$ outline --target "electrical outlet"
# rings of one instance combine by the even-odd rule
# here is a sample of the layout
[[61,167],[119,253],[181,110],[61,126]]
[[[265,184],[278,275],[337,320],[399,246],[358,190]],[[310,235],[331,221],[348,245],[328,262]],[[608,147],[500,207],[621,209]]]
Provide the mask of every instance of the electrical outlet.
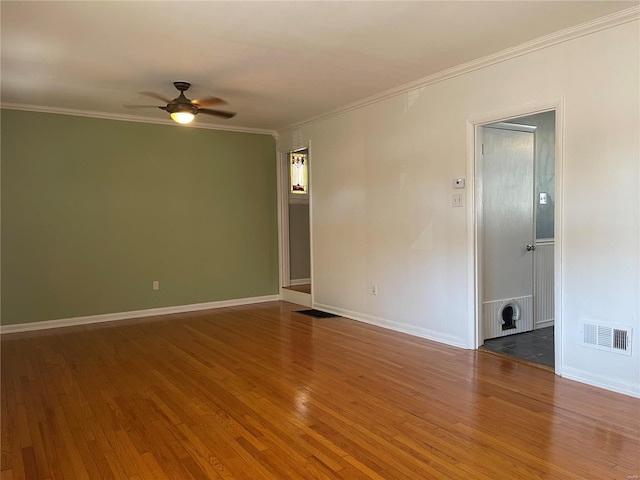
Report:
[[152,289],[155,291],[158,291],[160,288],[159,281],[153,281],[152,285]]
[[463,205],[463,194],[459,193],[453,193],[452,196],[452,206],[455,207],[462,207]]
[[376,296],[378,292],[377,286],[378,285],[374,283],[371,287],[371,294],[375,296]]
[[545,192],[540,192],[539,195],[539,204],[542,205],[546,205],[548,202],[548,194]]

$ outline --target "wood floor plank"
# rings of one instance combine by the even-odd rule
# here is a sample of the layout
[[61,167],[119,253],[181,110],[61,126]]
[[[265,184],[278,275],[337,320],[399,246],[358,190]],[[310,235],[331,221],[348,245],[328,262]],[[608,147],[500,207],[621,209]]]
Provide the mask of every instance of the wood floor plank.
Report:
[[12,480],[16,477],[13,476],[13,472],[11,469],[7,469],[5,470],[1,470],[0,473],[0,480]]
[[342,318],[314,319],[294,312],[300,307],[279,301],[262,304],[80,327],[7,335],[1,337],[1,479],[201,480],[366,479],[512,479],[623,480],[640,475],[640,400],[563,379],[546,370],[483,352],[463,350]]

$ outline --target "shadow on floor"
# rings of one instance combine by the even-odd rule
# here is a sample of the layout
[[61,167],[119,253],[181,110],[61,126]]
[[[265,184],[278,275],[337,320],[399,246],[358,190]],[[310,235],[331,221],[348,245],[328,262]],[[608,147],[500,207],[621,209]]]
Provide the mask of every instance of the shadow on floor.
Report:
[[543,365],[554,368],[554,326],[497,338],[485,340],[482,349],[496,353],[518,358],[526,361]]

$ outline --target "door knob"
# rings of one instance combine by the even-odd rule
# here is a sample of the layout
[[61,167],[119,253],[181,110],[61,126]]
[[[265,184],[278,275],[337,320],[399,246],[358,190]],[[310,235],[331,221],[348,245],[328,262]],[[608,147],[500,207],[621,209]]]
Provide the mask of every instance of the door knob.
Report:
[[534,251],[536,249],[535,245],[531,244],[527,244],[529,245],[526,245],[526,250],[529,251]]

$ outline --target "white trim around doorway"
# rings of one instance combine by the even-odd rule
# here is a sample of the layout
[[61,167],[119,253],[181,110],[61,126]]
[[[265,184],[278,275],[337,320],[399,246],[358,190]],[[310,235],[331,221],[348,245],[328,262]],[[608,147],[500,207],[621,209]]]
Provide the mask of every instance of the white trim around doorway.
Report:
[[477,349],[483,342],[480,322],[481,316],[481,304],[479,294],[479,261],[478,204],[476,182],[478,173],[477,166],[477,130],[484,125],[555,110],[556,122],[555,167],[555,217],[554,221],[555,237],[554,264],[555,366],[555,373],[562,376],[563,358],[562,300],[563,272],[562,268],[563,200],[563,168],[564,98],[551,101],[534,103],[469,118],[467,122],[467,187],[467,280],[469,285],[467,306],[468,314],[468,349]]
[[290,278],[289,259],[289,239],[288,234],[284,234],[289,231],[288,218],[288,192],[287,177],[288,173],[284,167],[288,160],[286,160],[288,152],[277,152],[276,157],[277,193],[278,238],[279,260],[279,291],[282,296],[283,286],[287,286]]
[[[312,219],[311,201],[312,191],[311,183],[312,179],[312,160],[308,164],[308,177],[309,193],[307,198],[304,202],[309,204],[310,236],[310,278],[301,280],[291,280],[290,275],[289,216],[289,180],[288,161],[290,152],[306,149],[308,153],[308,159],[311,160],[311,146],[310,141],[308,144],[283,152],[277,151],[277,166],[276,164],[278,207],[278,237],[279,259],[279,294],[281,300],[311,307],[313,300],[313,284],[311,280],[313,276],[313,264]],[[304,284],[311,283],[311,294],[303,293],[284,288],[294,285]]]

